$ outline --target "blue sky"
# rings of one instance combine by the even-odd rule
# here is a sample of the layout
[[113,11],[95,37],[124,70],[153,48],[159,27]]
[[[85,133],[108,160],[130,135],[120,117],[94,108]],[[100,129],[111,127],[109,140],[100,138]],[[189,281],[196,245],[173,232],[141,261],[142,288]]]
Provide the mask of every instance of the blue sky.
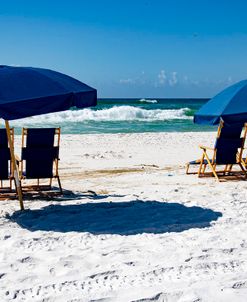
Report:
[[1,33],[0,64],[44,67],[54,69],[71,75],[92,86],[97,88],[99,97],[144,97],[148,98],[163,97],[211,97],[224,87],[247,77],[247,24],[246,19],[247,1],[199,0],[195,1],[175,0],[131,0],[105,0],[35,1],[25,0],[13,1],[1,1],[0,12],[0,29]]

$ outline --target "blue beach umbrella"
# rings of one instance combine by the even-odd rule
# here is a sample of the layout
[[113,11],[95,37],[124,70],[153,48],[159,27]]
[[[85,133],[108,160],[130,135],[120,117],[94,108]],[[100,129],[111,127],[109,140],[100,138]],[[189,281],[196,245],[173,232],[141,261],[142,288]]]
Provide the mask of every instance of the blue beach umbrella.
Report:
[[228,87],[211,99],[199,109],[196,113],[194,117],[194,122],[198,124],[215,125],[219,124],[221,119],[222,120],[229,125],[239,123],[243,123],[247,122],[247,80],[243,80],[233,85]]
[[[28,67],[16,67],[1,65],[0,68],[0,118],[4,118],[5,122],[12,160],[15,163],[14,149],[10,134],[10,129],[8,120],[13,120],[43,114],[67,110],[72,107],[83,108],[97,105],[97,90],[71,77],[61,73],[47,69]],[[16,164],[14,164],[14,172],[15,182],[21,209],[24,209],[18,172]]]

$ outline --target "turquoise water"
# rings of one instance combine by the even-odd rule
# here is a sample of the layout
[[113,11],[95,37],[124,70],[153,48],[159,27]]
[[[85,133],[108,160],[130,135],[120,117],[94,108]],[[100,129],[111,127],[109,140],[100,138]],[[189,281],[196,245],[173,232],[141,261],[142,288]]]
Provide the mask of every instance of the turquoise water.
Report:
[[178,132],[189,131],[205,131],[212,130],[212,128],[193,124],[193,114],[209,99],[99,99],[97,107],[78,110],[74,109],[66,111],[28,118],[11,122],[19,133],[21,127],[46,127],[61,126],[63,133],[71,134],[86,133],[122,133],[145,132],[169,132],[174,131]]

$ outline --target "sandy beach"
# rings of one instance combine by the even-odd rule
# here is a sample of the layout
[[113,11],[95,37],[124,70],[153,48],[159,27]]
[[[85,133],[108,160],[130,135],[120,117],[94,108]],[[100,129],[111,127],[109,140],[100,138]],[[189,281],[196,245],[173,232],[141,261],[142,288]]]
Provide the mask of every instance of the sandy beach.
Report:
[[[246,301],[247,289],[247,241],[246,237],[247,207],[246,203],[247,181],[229,181],[217,183],[214,178],[199,178],[195,175],[185,176],[185,163],[200,156],[199,144],[213,146],[215,133],[171,133],[69,135],[62,135],[61,148],[60,174],[65,195],[57,198],[25,200],[26,212],[19,212],[18,201],[1,201],[0,213],[0,301],[68,301],[72,302],[87,301],[177,301],[181,302],[198,301]],[[17,135],[17,152],[20,140]]]

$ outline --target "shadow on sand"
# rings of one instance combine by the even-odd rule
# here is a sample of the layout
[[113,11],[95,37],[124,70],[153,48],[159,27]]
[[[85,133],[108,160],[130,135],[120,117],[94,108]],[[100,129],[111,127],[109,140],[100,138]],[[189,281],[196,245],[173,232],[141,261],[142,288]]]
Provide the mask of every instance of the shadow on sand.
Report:
[[153,201],[137,201],[127,202],[104,202],[90,203],[71,205],[50,205],[38,210],[28,210],[24,212],[17,212],[7,218],[17,223],[22,227],[32,231],[76,232],[89,232],[93,234],[108,234],[131,235],[143,233],[152,233],[157,234],[169,232],[180,232],[194,228],[202,228],[209,227],[211,222],[216,220],[223,215],[210,209],[201,208],[196,206],[190,207],[177,203],[168,203]]

